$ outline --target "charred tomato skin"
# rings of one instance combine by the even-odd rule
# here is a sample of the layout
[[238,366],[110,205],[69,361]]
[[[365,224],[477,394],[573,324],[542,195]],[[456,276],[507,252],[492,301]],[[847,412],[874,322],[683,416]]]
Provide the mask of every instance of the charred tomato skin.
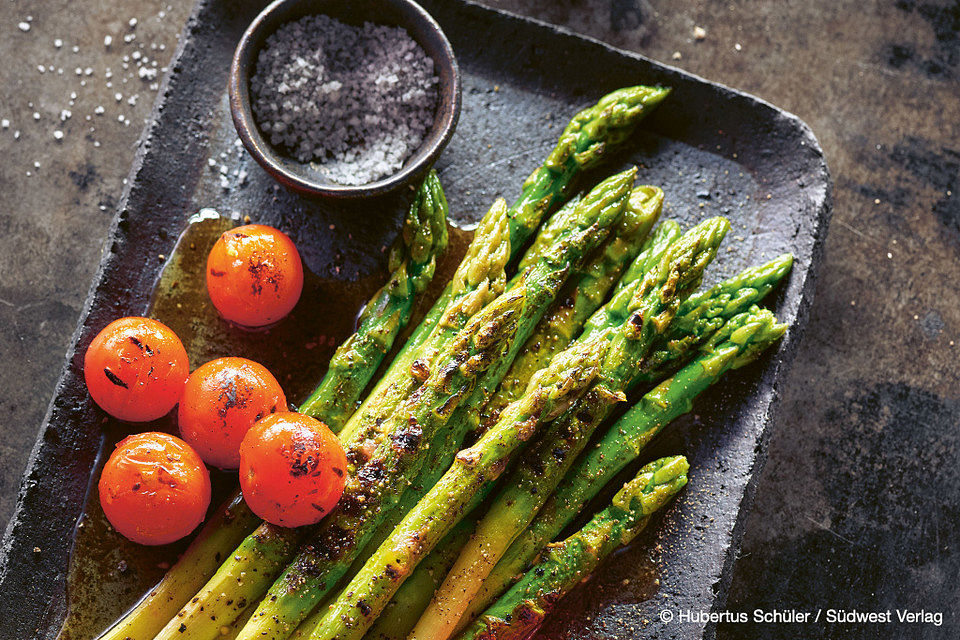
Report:
[[125,317],[111,322],[92,340],[84,355],[84,377],[89,392],[95,403],[112,416],[128,422],[148,422],[164,416],[177,404],[189,372],[188,356],[180,340],[171,328],[153,319],[140,317]]
[[224,469],[238,469],[240,461],[239,449],[246,432],[259,420],[270,414],[287,409],[286,398],[278,381],[263,365],[248,359],[237,357],[226,357],[210,361],[196,369],[188,378],[178,408],[178,419],[181,436],[201,457],[206,463]]
[[104,466],[98,485],[100,503],[109,522],[120,534],[134,542],[146,545],[161,545],[173,542],[191,533],[203,520],[211,500],[211,487],[209,474],[200,457],[189,445],[179,438],[161,432],[149,432],[130,436],[118,443]]
[[238,227],[222,234],[209,253],[206,266],[206,284],[209,297],[223,318],[240,326],[254,328],[270,325],[282,319],[293,309],[300,297],[303,286],[303,267],[298,251],[288,236],[273,227],[255,224]]
[[308,416],[291,412],[278,412],[263,418],[248,431],[241,444],[239,478],[245,501],[258,516],[273,524],[286,527],[302,526],[316,523],[334,508],[344,490],[347,458],[338,439],[322,422]]

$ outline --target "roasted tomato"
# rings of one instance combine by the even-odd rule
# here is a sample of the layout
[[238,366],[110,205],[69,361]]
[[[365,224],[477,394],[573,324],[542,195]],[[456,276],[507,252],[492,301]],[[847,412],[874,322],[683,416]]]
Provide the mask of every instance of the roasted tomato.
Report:
[[189,372],[188,356],[180,340],[170,328],[152,319],[139,317],[126,317],[112,322],[95,337],[86,351],[84,361],[84,377],[91,396],[103,410],[121,420],[143,422],[157,419],[168,413],[177,403]]
[[285,395],[275,377],[263,366],[246,358],[228,357],[208,362],[193,372],[187,380],[178,408],[179,425],[182,436],[208,464],[227,469],[237,469],[240,461],[239,450],[244,436],[254,423],[272,413],[287,410]]
[[341,496],[345,483],[346,457],[337,437],[321,422],[305,415],[289,412],[271,414],[256,423],[247,433],[241,445],[239,478],[245,501],[256,514],[268,522],[285,527],[294,527],[316,523],[332,510]]
[[247,225],[223,233],[211,250],[206,264],[206,281],[208,293],[215,307],[225,319],[245,327],[262,327],[279,321],[293,309],[299,299],[303,285],[303,270],[299,254],[290,238],[276,229],[261,225]]
[[167,544],[186,536],[202,522],[211,498],[211,486],[208,472],[199,456],[182,440],[164,433],[148,432],[127,437],[118,444],[105,465],[98,486],[101,505],[108,520],[117,531],[134,542],[149,545]]

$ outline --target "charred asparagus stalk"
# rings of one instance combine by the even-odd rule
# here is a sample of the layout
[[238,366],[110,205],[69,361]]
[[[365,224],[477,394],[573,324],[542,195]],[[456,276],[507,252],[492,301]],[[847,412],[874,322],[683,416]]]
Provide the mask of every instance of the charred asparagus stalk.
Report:
[[[576,346],[554,359],[550,366],[535,377],[523,398],[506,409],[497,424],[474,446],[458,454],[454,465],[404,520],[347,587],[342,597],[334,603],[314,634],[314,640],[337,638],[359,638],[413,567],[456,522],[473,497],[490,478],[499,474],[507,458],[525,438],[518,436],[544,422],[546,416],[525,426],[529,413],[517,415],[546,379],[564,379],[556,372],[582,366],[579,359],[588,353],[597,358],[599,370],[619,371],[636,367],[635,359],[643,357],[644,348],[632,348],[633,341],[649,346],[652,337],[662,332],[689,286],[697,282],[703,267],[714,254],[728,223],[719,219],[713,226],[707,224],[697,229],[687,242],[678,242],[676,251],[668,251],[655,277],[648,278],[649,285],[638,297],[635,307],[637,320],[628,332],[616,332]],[[597,403],[610,395],[605,384],[590,386]],[[418,542],[414,550],[402,541],[413,535]],[[591,382],[579,376],[570,380],[569,384]],[[442,505],[446,507],[443,518],[433,510]],[[397,562],[406,568],[397,571]],[[552,420],[560,412],[548,414]]]
[[[509,241],[507,260],[512,259],[537,228],[542,220],[562,204],[582,173],[598,165],[609,153],[632,134],[639,122],[668,96],[670,89],[655,87],[637,86],[617,90],[605,96],[596,104],[576,114],[564,130],[556,146],[542,164],[524,182],[519,199],[506,211],[506,233],[503,240]],[[422,358],[421,346],[431,338],[451,301],[454,292],[454,283],[446,287],[438,300],[395,359],[381,381],[374,388],[345,428],[349,437],[369,427],[378,417],[382,420],[382,411],[371,411],[372,405],[384,403],[384,394],[388,395],[387,404],[392,400],[395,406],[406,394],[399,392],[388,394],[388,388],[396,382],[395,376],[404,376],[418,358]],[[531,261],[539,255],[535,251],[531,255]]]
[[446,249],[448,241],[446,221],[448,212],[447,202],[436,172],[431,170],[418,190],[389,256],[390,279],[371,299],[362,311],[356,332],[340,345],[330,360],[327,373],[316,389],[300,407],[300,412],[320,419],[335,433],[339,432],[356,407],[362,393],[399,334],[409,321],[416,297],[426,289],[435,274],[437,256]]
[[[367,635],[372,640],[405,640],[466,543],[479,518],[472,514],[461,521],[416,568],[410,577],[399,588]],[[656,267],[667,247],[681,235],[679,225],[672,221],[665,221],[644,244],[643,249],[628,269],[636,279],[646,274],[637,265],[642,265],[648,269]],[[578,338],[581,343],[606,329],[621,324],[627,315],[626,308],[635,288],[628,295],[609,301],[591,317],[591,329]],[[532,377],[536,372],[517,368],[518,357],[511,369],[519,379]],[[494,485],[489,482],[473,501],[483,500]],[[493,412],[485,409],[483,413],[495,421],[502,409]],[[436,464],[442,470],[448,469],[450,460]],[[390,534],[388,530],[382,532],[382,537],[377,543],[377,547]],[[435,477],[421,490],[425,493],[436,481]],[[323,612],[317,612],[311,629],[315,626]],[[402,504],[414,493],[405,494]],[[408,512],[416,503],[411,503],[405,507]],[[629,277],[625,274],[617,286],[623,287],[623,278]],[[606,306],[623,307],[609,310]],[[353,573],[363,567],[361,563]],[[550,321],[548,315],[542,322]],[[457,533],[466,530],[466,535]],[[556,341],[550,346],[558,346]]]
[[[240,637],[286,637],[346,572],[357,554],[370,539],[405,490],[405,485],[416,476],[428,454],[428,445],[459,404],[442,397],[442,424],[437,418],[439,410],[430,406],[418,389],[407,403],[416,405],[416,412],[411,410],[422,430],[418,436],[423,442],[409,455],[412,467],[399,471],[377,467],[376,472],[385,479],[362,494],[363,512],[349,519],[335,515],[321,527],[322,544],[315,541],[311,545],[338,549],[335,557],[306,548],[278,580]],[[576,208],[576,214],[548,251],[534,264],[525,270],[499,299],[476,315],[453,343],[475,330],[470,325],[493,325],[506,311],[500,307],[508,305],[516,317],[510,334],[498,336],[502,349],[490,354],[475,379],[482,379],[486,388],[493,389],[575,265],[601,243],[621,217],[629,196],[635,169],[631,169],[602,182],[585,197]],[[402,433],[412,417],[396,413],[382,428],[386,434]],[[448,360],[441,356],[423,388],[428,387],[447,366]],[[359,468],[358,479],[370,468],[371,462]],[[434,444],[448,440],[447,436],[440,434]],[[465,397],[470,396],[475,385],[465,391]],[[394,474],[397,483],[389,483]],[[352,484],[348,483],[347,499]]]
[[536,375],[522,398],[505,410],[500,420],[473,446],[458,453],[452,467],[396,528],[325,612],[311,638],[360,638],[402,582],[416,565],[461,518],[476,493],[501,473],[509,458],[535,431],[541,423],[548,422],[564,411],[590,385],[598,370],[598,361],[607,343],[598,340],[558,354],[551,366]]
[[531,636],[562,597],[588,576],[614,550],[631,542],[649,522],[653,513],[661,508],[686,485],[689,465],[683,456],[659,459],[642,468],[639,474],[615,495],[610,506],[598,513],[578,532],[558,543],[551,545],[532,569],[460,636],[460,640],[523,640]]
[[655,340],[665,335],[681,303],[700,283],[704,269],[715,256],[719,245],[729,228],[729,223],[722,217],[705,221],[690,230],[668,249],[657,268],[644,277],[628,308],[630,314],[626,322],[610,333],[612,347],[602,362],[599,380],[579,404],[540,434],[487,512],[411,635],[418,640],[444,640],[450,636],[486,577],[517,535],[527,527],[599,424],[608,417],[617,403],[625,399]]
[[640,186],[633,189],[623,218],[602,253],[594,258],[565,288],[521,350],[493,397],[484,406],[473,405],[469,406],[480,415],[478,422],[490,424],[508,404],[520,396],[534,373],[548,365],[553,356],[564,349],[581,333],[584,323],[602,304],[608,293],[640,251],[644,241],[659,217],[663,202],[663,191],[653,186]]
[[249,509],[237,493],[226,502],[204,526],[178,560],[155,587],[129,612],[114,625],[100,636],[100,640],[152,640],[157,634],[216,570],[222,561],[261,521]]
[[429,368],[437,354],[450,342],[471,316],[503,292],[506,282],[505,268],[511,254],[506,203],[499,198],[481,221],[462,261],[444,292],[444,297],[433,307],[439,313],[415,348],[411,348],[412,338],[391,365],[344,427],[340,441],[353,445],[375,437],[379,426],[423,380],[421,371]]
[[721,378],[726,371],[749,364],[779,339],[786,329],[770,312],[755,307],[732,318],[701,348],[696,358],[644,396],[640,401],[609,428],[596,447],[590,448],[575,464],[540,511],[534,521],[513,543],[487,578],[462,621],[467,624],[509,587],[518,575],[524,571],[544,546],[558,535],[610,479],[637,458],[648,442],[672,421],[691,410],[694,399]]
[[[586,229],[593,217],[591,212],[609,207],[608,216],[623,208],[620,220],[609,232],[610,237],[601,254],[591,259],[587,266],[578,266],[575,274],[559,293],[550,296],[552,303],[546,314],[540,317],[545,297],[541,296],[525,308],[526,321],[516,337],[523,341],[515,343],[510,355],[498,366],[488,370],[469,398],[457,409],[440,441],[432,445],[420,476],[404,493],[393,513],[387,517],[354,565],[353,574],[379,546],[402,518],[436,482],[451,463],[466,433],[477,426],[481,407],[488,403],[498,384],[503,385],[509,379],[516,385],[518,380],[526,385],[533,373],[541,367],[523,366],[518,368],[517,363],[526,356],[537,336],[549,336],[551,330],[566,334],[579,332],[579,318],[594,310],[579,300],[596,300],[597,305],[636,251],[656,220],[662,201],[662,191],[653,187],[636,187],[626,199],[624,194],[632,177],[632,171],[619,174],[601,183],[583,200],[576,198],[552,219],[562,215],[565,227],[551,230],[550,251],[541,251],[536,261],[525,256],[520,274],[512,286],[516,286],[522,279],[541,278],[537,273],[538,266],[551,265],[544,274],[555,282],[563,272],[555,267],[567,260],[576,265],[573,255],[588,255],[587,247],[595,244],[608,229],[603,222],[595,233]],[[579,229],[583,232],[571,242],[570,229]],[[529,335],[532,323],[538,316],[540,321]],[[570,342],[557,340],[558,350]],[[572,303],[578,313],[569,311]],[[605,200],[608,204],[598,208]],[[576,253],[568,252],[577,247]]]

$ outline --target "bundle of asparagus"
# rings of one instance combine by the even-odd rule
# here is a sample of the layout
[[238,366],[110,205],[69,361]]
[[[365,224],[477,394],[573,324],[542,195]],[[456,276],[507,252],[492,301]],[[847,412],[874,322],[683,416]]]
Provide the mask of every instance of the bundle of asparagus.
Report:
[[[325,378],[300,408],[338,431],[349,461],[347,485],[338,507],[318,525],[290,530],[257,521],[237,495],[222,508],[160,584],[142,603],[102,637],[106,640],[311,638],[317,640],[375,638],[526,637],[551,606],[613,549],[630,541],[686,482],[687,462],[680,456],[648,464],[584,529],[556,545],[549,544],[615,474],[640,456],[641,448],[726,371],[752,361],[785,331],[769,312],[754,306],[788,273],[789,255],[695,293],[730,224],[723,218],[708,219],[683,234],[675,221],[665,221],[654,231],[665,195],[654,186],[633,186],[636,168],[613,175],[579,197],[569,198],[577,180],[629,137],[638,122],[668,95],[666,88],[634,87],[615,91],[575,116],[546,160],[530,175],[512,207],[499,199],[485,216],[453,279],[377,381],[372,378],[413,313],[414,304],[434,274],[437,255],[445,248],[447,204],[436,174],[430,173],[418,191],[390,259],[391,278],[365,307],[357,331],[334,355]],[[588,449],[585,445],[632,394],[656,384]]]

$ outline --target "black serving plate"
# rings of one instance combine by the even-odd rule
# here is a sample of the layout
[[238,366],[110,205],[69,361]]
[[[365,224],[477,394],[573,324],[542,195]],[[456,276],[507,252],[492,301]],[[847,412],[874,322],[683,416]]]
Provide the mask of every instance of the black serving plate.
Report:
[[[728,215],[733,226],[709,281],[788,251],[796,255],[795,270],[769,303],[791,328],[775,353],[731,376],[699,400],[693,413],[670,428],[645,457],[682,452],[692,461],[690,486],[656,524],[572,595],[540,634],[550,638],[698,638],[714,634],[711,626],[659,615],[664,611],[711,611],[723,606],[745,514],[778,411],[778,388],[805,326],[830,207],[830,182],[819,145],[804,122],[760,100],[556,28],[459,1],[430,0],[424,3],[451,39],[463,73],[463,107],[458,129],[437,165],[457,222],[477,220],[497,195],[514,198],[523,179],[548,152],[569,117],[613,88],[645,82],[673,86],[674,94],[647,120],[623,154],[604,167],[607,174],[630,162],[640,164],[640,181],[662,186],[668,196],[664,215],[689,225],[708,215]],[[163,317],[188,335],[193,366],[233,348],[276,367],[291,400],[303,399],[299,381],[317,380],[335,344],[349,334],[360,300],[382,282],[386,245],[393,238],[407,194],[361,204],[308,202],[278,187],[236,144],[227,104],[227,79],[233,47],[265,2],[203,0],[190,19],[140,149],[61,378],[24,477],[17,508],[0,548],[0,620],[4,620],[3,638],[56,638],[69,609],[71,626],[64,636],[79,640],[106,626],[156,580],[181,547],[137,548],[104,528],[94,500],[83,515],[99,457],[128,427],[110,422],[89,401],[82,379],[82,353],[96,332],[117,316],[145,313],[161,270],[188,218],[205,206],[240,213],[289,232],[313,274],[294,322],[245,339],[218,322],[208,309],[166,305]],[[71,562],[75,531],[80,543]],[[224,187],[218,165],[228,168]]]

